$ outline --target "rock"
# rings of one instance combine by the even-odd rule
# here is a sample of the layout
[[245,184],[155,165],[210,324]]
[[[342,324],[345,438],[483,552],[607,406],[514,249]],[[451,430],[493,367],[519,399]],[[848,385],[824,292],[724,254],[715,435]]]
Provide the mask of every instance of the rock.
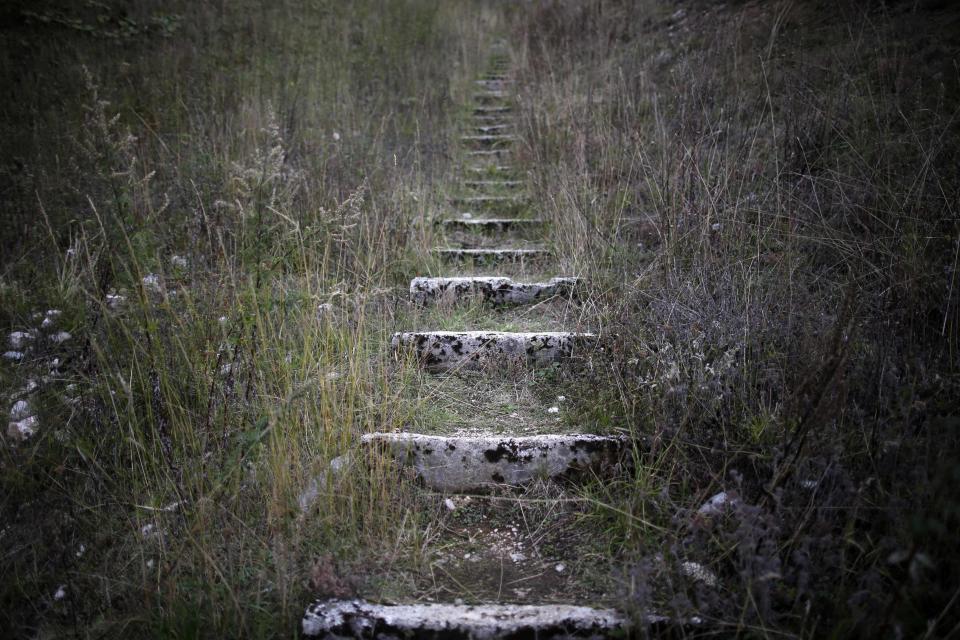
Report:
[[737,500],[725,491],[723,491],[713,496],[702,505],[697,511],[698,515],[710,517],[718,515],[722,513],[728,508],[736,504]]
[[39,419],[35,416],[30,416],[18,421],[13,421],[8,424],[7,435],[12,439],[21,441],[25,441],[35,435],[35,431],[38,427],[39,423]]
[[20,400],[14,403],[10,411],[10,419],[14,421],[19,421],[33,414],[29,402],[25,400]]
[[189,265],[188,261],[185,257],[178,255],[173,255],[170,259],[171,266],[178,269],[186,270]]
[[55,323],[57,318],[62,314],[62,311],[57,309],[51,309],[46,311],[43,321],[41,323],[41,328],[45,328],[44,329],[52,327]]
[[681,573],[685,576],[699,582],[701,582],[710,587],[716,587],[718,582],[717,576],[711,571],[699,563],[689,561],[685,561],[680,566]]
[[336,307],[330,303],[322,303],[317,306],[316,313],[316,317],[319,322],[330,322],[332,321],[336,311]]
[[118,310],[125,304],[126,300],[125,296],[117,294],[111,294],[107,293],[106,296],[106,301],[108,308],[114,311]]
[[470,261],[477,263],[520,262],[541,260],[551,255],[549,250],[537,248],[523,249],[472,249],[450,248],[434,249],[434,253],[445,259],[463,261]]
[[616,632],[625,633],[629,625],[628,619],[616,611],[561,604],[535,605],[486,605],[438,604],[381,605],[359,600],[328,600],[316,602],[308,608],[302,620],[303,635],[330,638],[364,638],[380,640],[404,637],[431,639],[493,640],[503,638],[538,638],[543,640],[576,637],[606,637]]
[[151,291],[158,292],[161,290],[161,285],[159,276],[156,274],[150,273],[143,277],[141,281],[144,288]]
[[61,331],[50,336],[51,341],[57,344],[61,344],[71,339],[72,335],[66,331]]
[[10,347],[15,350],[21,349],[34,339],[34,335],[28,332],[22,331],[14,331],[9,334],[8,341]]
[[18,361],[22,360],[24,356],[23,352],[18,351],[14,350],[10,350],[3,353],[3,358],[12,361]]
[[328,468],[310,480],[305,488],[298,497],[298,504],[301,512],[306,512],[315,501],[319,495],[321,488],[325,488],[328,477],[336,478],[342,474],[348,467],[351,461],[350,454],[344,454],[331,460]]

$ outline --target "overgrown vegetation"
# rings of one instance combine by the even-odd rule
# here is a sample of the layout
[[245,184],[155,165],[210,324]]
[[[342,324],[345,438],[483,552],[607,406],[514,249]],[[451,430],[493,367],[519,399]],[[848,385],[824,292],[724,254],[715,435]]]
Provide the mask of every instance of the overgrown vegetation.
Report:
[[[542,374],[544,388],[562,388],[577,428],[629,432],[638,444],[633,475],[584,489],[576,537],[546,525],[558,539],[588,539],[624,564],[620,602],[628,610],[704,619],[707,633],[749,635],[946,637],[957,630],[960,515],[958,439],[958,87],[956,10],[929,3],[714,3],[605,0],[522,3],[448,3],[438,0],[269,2],[49,2],[7,3],[0,11],[0,76],[10,95],[0,106],[0,318],[6,333],[37,329],[49,308],[62,311],[22,347],[23,359],[0,362],[0,393],[8,405],[25,399],[38,419],[33,438],[6,433],[0,452],[0,630],[4,636],[291,636],[312,594],[349,595],[367,587],[402,598],[439,517],[413,486],[376,458],[320,483],[317,502],[302,514],[298,495],[363,433],[400,428],[436,390],[386,348],[392,331],[415,322],[490,324],[479,307],[415,318],[400,304],[407,279],[441,269],[428,252],[437,235],[428,223],[450,185],[454,121],[494,35],[507,37],[516,67],[531,210],[550,218],[561,271],[587,278],[576,322],[603,334],[606,348],[592,369]],[[691,560],[717,573],[718,588],[681,575]],[[717,517],[697,513],[702,503],[724,490],[730,507]],[[442,406],[416,416],[423,423],[446,420]],[[535,507],[553,517],[549,493]],[[517,327],[538,318],[518,313]]]
[[[614,359],[579,398],[585,415],[594,415],[597,394],[626,430],[645,435],[636,477],[599,495],[598,521],[610,523],[634,551],[635,604],[678,616],[703,615],[730,633],[936,637],[957,633],[958,500],[948,488],[958,480],[957,396],[958,99],[956,12],[930,3],[779,3],[650,5],[626,2],[548,3],[516,15],[515,28],[524,56],[527,153],[539,194],[562,231],[557,237],[576,270],[589,274],[607,333],[615,337]],[[698,561],[717,573],[724,588],[680,587],[671,577],[683,561]],[[735,503],[719,522],[694,513],[709,496],[725,490]],[[648,520],[672,531],[664,537],[645,525]],[[622,512],[644,515],[641,519],[611,517]]]

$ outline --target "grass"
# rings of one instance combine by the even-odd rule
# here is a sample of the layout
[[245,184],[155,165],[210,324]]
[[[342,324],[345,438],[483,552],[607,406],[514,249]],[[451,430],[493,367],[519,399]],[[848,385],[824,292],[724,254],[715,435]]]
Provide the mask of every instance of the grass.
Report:
[[[4,636],[293,636],[305,604],[315,595],[373,595],[388,599],[579,601],[706,620],[709,629],[740,636],[947,636],[956,632],[957,420],[957,41],[946,27],[957,13],[935,4],[763,3],[722,5],[594,0],[530,5],[424,0],[293,3],[45,2],[0,8],[0,76],[16,97],[0,104],[0,319],[6,331],[36,331],[20,362],[0,362],[0,392],[8,405],[25,398],[38,419],[35,436],[23,441],[7,433],[0,448],[1,630]],[[488,168],[470,178],[521,178],[531,199],[515,211],[547,218],[545,244],[556,252],[552,264],[497,267],[497,273],[540,280],[557,274],[582,276],[587,288],[577,306],[414,308],[404,300],[409,277],[452,273],[429,249],[447,240],[434,222],[460,190],[463,120],[496,34],[509,42],[521,145],[511,174]],[[414,427],[433,432],[480,424],[514,432],[518,421],[531,429],[625,433],[634,440],[633,463],[615,478],[576,486],[537,484],[521,492],[458,498],[455,510],[373,453],[337,475],[326,470],[365,433]],[[387,348],[393,331],[425,329],[584,329],[602,334],[605,351],[574,368],[432,377]],[[721,489],[736,499],[724,514],[708,518],[697,509]],[[683,571],[693,561],[715,573],[721,586],[711,589]],[[540,554],[526,566],[510,560],[517,537]],[[316,502],[304,513],[297,504],[304,487],[321,474]],[[48,308],[62,313],[39,327]]]

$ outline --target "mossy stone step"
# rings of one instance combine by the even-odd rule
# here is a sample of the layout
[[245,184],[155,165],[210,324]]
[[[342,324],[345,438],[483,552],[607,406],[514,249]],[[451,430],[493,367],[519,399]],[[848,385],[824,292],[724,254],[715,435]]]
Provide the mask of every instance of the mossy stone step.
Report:
[[392,338],[392,347],[399,352],[411,352],[431,372],[481,368],[485,365],[501,365],[508,361],[536,367],[545,366],[568,359],[572,356],[597,344],[597,335],[590,333],[561,331],[527,332],[473,331],[420,331],[416,332],[397,332]]
[[411,280],[410,287],[410,295],[413,302],[423,305],[436,302],[454,302],[479,297],[488,302],[495,304],[527,304],[547,299],[556,296],[571,296],[578,281],[576,277],[555,277],[545,282],[518,282],[506,277],[486,276],[458,276],[456,277],[418,277]]
[[463,143],[474,146],[488,147],[509,145],[518,139],[514,134],[489,134],[487,135],[463,135],[460,139]]
[[523,183],[522,181],[518,180],[465,180],[463,183],[465,187],[473,189],[515,189],[520,187]]
[[473,110],[475,115],[505,114],[512,111],[512,107],[505,105],[476,105]]
[[517,193],[512,195],[483,195],[455,196],[450,198],[451,204],[463,206],[473,206],[484,207],[496,205],[511,204],[518,204],[524,202],[525,197]]
[[534,605],[508,605],[422,604],[392,605],[375,604],[361,600],[322,600],[309,606],[302,620],[302,629],[305,636],[329,638],[367,638],[373,640],[416,638],[424,640],[486,640],[505,639],[514,640],[537,638],[541,640],[582,637],[605,637],[617,632],[626,633],[628,619],[614,610],[556,604]]
[[621,469],[629,441],[626,437],[585,434],[548,434],[513,437],[498,435],[431,435],[408,433],[374,433],[362,436],[362,444],[377,448],[393,458],[398,464],[412,467],[418,480],[430,489],[447,492],[485,491],[504,485],[519,487],[538,479],[571,480],[587,471],[592,476],[607,475]]
[[480,125],[475,126],[474,129],[477,133],[482,135],[493,134],[511,129],[513,125],[509,122],[504,124]]

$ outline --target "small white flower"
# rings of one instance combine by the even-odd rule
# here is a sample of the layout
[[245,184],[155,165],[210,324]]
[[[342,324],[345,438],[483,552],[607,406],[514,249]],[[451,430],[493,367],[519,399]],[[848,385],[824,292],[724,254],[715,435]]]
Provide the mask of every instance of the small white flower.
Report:
[[51,336],[50,340],[57,344],[60,344],[67,341],[71,339],[72,335],[68,332],[64,331],[61,331]]
[[77,558],[81,558],[85,553],[86,549],[85,545],[81,543],[78,548],[77,552],[75,554]]
[[560,411],[558,406],[553,406],[549,408],[548,407],[547,412],[551,414],[556,414]]
[[21,441],[25,441],[34,435],[39,422],[37,416],[30,416],[19,421],[10,422],[8,425],[7,435],[11,438],[17,439]]
[[562,573],[564,572],[566,568],[564,563],[557,563],[554,568],[557,573]]
[[186,258],[182,256],[177,255],[173,255],[170,259],[171,264],[174,268],[185,269],[188,267],[188,262]]
[[558,396],[557,395],[557,400],[561,402],[564,402],[566,399],[566,397],[562,395]]
[[54,601],[58,601],[63,600],[66,596],[66,585],[60,585],[57,589],[53,596]]
[[710,587],[715,587],[718,581],[717,576],[711,571],[699,563],[687,561],[681,564],[680,568],[683,575],[696,581],[701,582]]
[[334,141],[339,141],[341,137],[339,133],[339,132],[333,132],[332,135]]
[[150,273],[142,278],[142,283],[145,288],[156,291],[160,289],[160,279],[156,274]]
[[515,563],[521,562],[526,560],[526,556],[522,553],[516,552],[510,554],[510,559]]
[[717,222],[719,223],[713,223],[711,227],[711,229],[715,232],[719,231],[723,228],[722,227],[721,223]]
[[20,331],[17,331],[10,333],[8,339],[10,347],[14,349],[19,349],[24,346],[26,342],[33,340],[33,335],[28,332]]

